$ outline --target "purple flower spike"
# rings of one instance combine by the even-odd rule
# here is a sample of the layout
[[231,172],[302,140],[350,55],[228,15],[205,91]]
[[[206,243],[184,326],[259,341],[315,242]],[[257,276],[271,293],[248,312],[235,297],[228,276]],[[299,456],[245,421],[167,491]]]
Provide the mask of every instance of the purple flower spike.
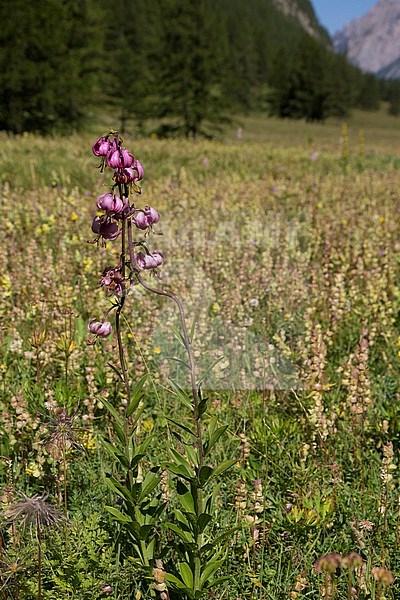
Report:
[[112,149],[107,156],[107,162],[108,166],[114,169],[125,169],[131,167],[134,161],[133,155],[124,148],[119,148],[117,149]]
[[109,336],[112,331],[112,327],[110,322],[106,321],[98,321],[94,318],[89,321],[88,327],[88,331],[92,334],[97,335],[95,336],[105,337]]
[[146,206],[144,210],[144,212],[147,218],[149,225],[152,225],[159,222],[160,218],[160,216],[158,212],[151,206]]
[[109,152],[111,148],[112,144],[108,139],[108,136],[102,136],[102,137],[98,139],[95,143],[92,148],[92,151],[95,156],[106,156]]
[[144,211],[140,210],[139,210],[132,220],[137,228],[143,230],[147,229],[150,225],[148,218]]
[[142,253],[138,253],[136,257],[136,261],[140,269],[144,270],[157,268],[158,266],[162,264],[163,260],[163,255],[160,251],[155,251],[155,252],[147,254]]
[[100,196],[97,200],[97,206],[99,209],[118,214],[122,213],[126,206],[126,203],[123,202],[119,196],[111,194],[112,193],[108,193]]

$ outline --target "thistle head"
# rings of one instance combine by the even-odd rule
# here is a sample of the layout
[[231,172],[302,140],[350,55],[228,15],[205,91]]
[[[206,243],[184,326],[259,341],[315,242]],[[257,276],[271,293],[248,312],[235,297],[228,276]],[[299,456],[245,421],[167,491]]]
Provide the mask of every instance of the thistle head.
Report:
[[372,570],[372,574],[375,580],[383,585],[387,586],[391,585],[394,581],[394,577],[392,572],[389,570],[382,567],[374,567]]
[[350,552],[349,554],[343,557],[342,562],[342,566],[350,569],[354,569],[357,567],[361,566],[363,563],[363,559],[361,555],[355,552]]

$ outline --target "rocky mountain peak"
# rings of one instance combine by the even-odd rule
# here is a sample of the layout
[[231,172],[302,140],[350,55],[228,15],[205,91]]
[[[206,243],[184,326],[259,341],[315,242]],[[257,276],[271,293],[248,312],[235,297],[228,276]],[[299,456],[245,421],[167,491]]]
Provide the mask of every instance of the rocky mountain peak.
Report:
[[392,69],[400,59],[400,0],[378,0],[376,5],[362,17],[352,21],[344,27],[342,31],[336,33],[333,38],[334,47],[339,52],[346,54],[349,60],[364,71],[388,77],[396,77],[396,68]]

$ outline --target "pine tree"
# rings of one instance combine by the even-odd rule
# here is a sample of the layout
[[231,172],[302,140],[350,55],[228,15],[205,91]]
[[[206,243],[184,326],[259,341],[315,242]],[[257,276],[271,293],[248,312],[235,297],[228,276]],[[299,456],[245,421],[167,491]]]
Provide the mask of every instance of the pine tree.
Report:
[[347,61],[344,56],[331,54],[328,58],[326,66],[326,96],[324,108],[324,116],[328,117],[331,116],[342,118],[348,115],[350,108],[354,105],[355,83],[353,79],[353,74],[354,68]]
[[363,74],[361,78],[361,84],[359,89],[357,101],[356,102],[357,106],[365,110],[377,110],[379,109],[381,94],[379,82],[375,76],[371,74]]
[[157,47],[150,58],[150,69],[153,75],[152,86],[152,99],[148,105],[153,117],[165,120],[159,130],[159,134],[182,134],[187,137],[194,137],[199,134],[209,135],[204,126],[205,122],[212,123],[215,128],[224,120],[219,80],[220,76],[220,49],[214,32],[217,25],[214,19],[211,3],[207,0],[162,0],[160,4],[163,27]]
[[320,120],[325,119],[325,103],[327,95],[326,84],[326,60],[325,49],[315,40],[308,36],[304,36],[299,45],[298,50],[284,88],[282,97],[283,103],[280,108],[281,112],[281,116],[287,116],[293,118],[304,118],[309,121]]
[[119,119],[119,132],[124,133],[128,120],[135,119],[140,127],[146,118],[151,116],[147,106],[151,99],[153,83],[153,75],[150,71],[150,59],[158,45],[158,41],[162,30],[162,24],[159,12],[159,4],[157,0],[115,0],[112,4],[107,0],[101,0],[101,5],[105,14],[106,36],[104,59],[107,69],[104,79],[103,91],[105,104],[111,105],[113,112],[117,111]]
[[92,25],[95,17],[89,0],[37,0],[29,4],[24,0],[3,0],[0,4],[0,20],[2,24],[0,32],[0,128],[16,133],[25,131],[51,132],[55,129],[71,130],[77,125],[85,112],[96,77],[97,65],[95,61],[99,40]]
[[388,113],[393,116],[400,116],[400,81],[397,80],[386,82],[384,89],[384,99],[389,103],[388,108]]

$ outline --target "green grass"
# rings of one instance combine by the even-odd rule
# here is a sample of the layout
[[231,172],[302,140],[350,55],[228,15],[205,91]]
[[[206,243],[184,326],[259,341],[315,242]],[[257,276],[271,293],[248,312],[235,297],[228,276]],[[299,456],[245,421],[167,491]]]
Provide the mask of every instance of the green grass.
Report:
[[[214,141],[157,140],[126,135],[126,144],[143,163],[147,177],[136,205],[152,204],[161,212],[160,235],[148,242],[166,253],[159,284],[183,297],[190,320],[197,318],[194,346],[203,369],[223,352],[228,358],[217,365],[209,382],[207,421],[215,415],[229,433],[217,447],[213,462],[237,456],[237,465],[221,478],[214,528],[236,525],[221,574],[231,576],[210,594],[210,598],[273,600],[292,598],[323,598],[324,576],[314,570],[319,557],[332,552],[361,554],[365,570],[354,573],[354,586],[360,599],[383,599],[371,569],[389,568],[396,578],[394,584],[384,588],[384,598],[399,597],[399,487],[396,466],[400,438],[398,401],[400,288],[398,174],[400,142],[398,120],[383,113],[355,113],[348,121],[348,143],[341,123],[312,124],[266,119],[259,115],[242,117]],[[68,448],[67,499],[71,525],[66,544],[63,532],[46,536],[43,563],[43,599],[103,599],[102,585],[112,585],[114,599],[149,597],[148,585],[132,562],[117,563],[116,528],[103,507],[116,501],[104,485],[103,474],[115,468],[103,451],[99,435],[109,433],[110,421],[101,402],[102,396],[121,409],[123,394],[117,373],[118,355],[114,337],[88,346],[86,324],[90,317],[99,318],[110,302],[97,284],[103,268],[118,263],[118,244],[91,246],[91,219],[96,212],[95,201],[107,180],[97,172],[90,144],[107,129],[101,122],[98,133],[51,139],[1,136],[0,154],[1,362],[0,478],[4,508],[20,490],[27,494],[49,492],[51,504],[63,503],[63,462],[49,445],[49,417],[63,407],[73,416],[77,447]],[[175,437],[167,416],[185,423],[187,417],[169,389],[168,376],[176,369],[167,357],[178,352],[171,329],[176,323],[175,307],[135,288],[127,300],[123,330],[132,378],[149,371],[138,438],[154,434],[144,466],[165,460]],[[0,598],[36,598],[36,540],[3,524],[2,580]],[[167,568],[174,563],[177,541],[167,536],[161,518],[159,540]],[[344,567],[335,574],[339,598],[347,598],[348,569]],[[254,511],[257,479],[262,481],[261,512]],[[176,504],[169,475],[169,516]],[[243,141],[235,139],[239,124],[244,128]]]

